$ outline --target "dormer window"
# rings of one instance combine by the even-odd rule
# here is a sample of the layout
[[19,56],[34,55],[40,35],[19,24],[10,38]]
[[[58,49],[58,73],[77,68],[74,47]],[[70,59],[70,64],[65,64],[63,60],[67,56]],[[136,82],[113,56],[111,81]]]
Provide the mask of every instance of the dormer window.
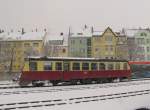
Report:
[[148,35],[144,32],[143,32],[139,35],[142,36],[146,36]]

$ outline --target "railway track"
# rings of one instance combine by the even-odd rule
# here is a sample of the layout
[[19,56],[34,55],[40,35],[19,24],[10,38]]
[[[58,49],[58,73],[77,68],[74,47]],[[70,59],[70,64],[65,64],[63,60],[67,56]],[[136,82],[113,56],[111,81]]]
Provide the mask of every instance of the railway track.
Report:
[[0,110],[9,110],[20,109],[18,110],[23,109],[28,109],[30,108],[35,109],[41,107],[49,107],[65,105],[70,104],[75,104],[84,103],[93,102],[109,100],[115,99],[119,99],[123,98],[139,96],[143,95],[150,94],[150,89],[146,89],[146,90],[133,91],[123,92],[112,94],[96,95],[91,96],[77,97],[65,99],[61,99],[49,100],[41,100],[25,102],[8,103],[2,104],[1,102],[0,106]]
[[[3,83],[0,83],[0,90],[3,89],[12,89],[17,88],[15,89],[22,88],[39,88],[37,87],[30,86],[22,87],[21,87],[16,84],[12,83],[5,83],[7,84]],[[139,81],[150,80],[150,78],[142,78],[140,79],[133,79],[130,81],[129,82]],[[60,86],[73,86],[71,85],[57,85]],[[42,86],[45,87],[51,87],[51,85],[45,85],[47,86]],[[83,84],[77,84],[79,85],[74,85],[76,86],[81,85]],[[105,83],[103,84],[107,84],[109,83]],[[90,84],[88,85],[92,85],[94,84]],[[11,85],[13,84],[13,86]],[[111,84],[111,83],[110,82],[110,84]]]
[[39,93],[53,92],[66,91],[80,90],[93,89],[102,88],[117,87],[125,86],[138,85],[146,84],[150,84],[150,82],[142,81],[143,82],[139,81],[141,82],[131,82],[125,83],[127,82],[117,83],[113,83],[101,84],[97,84],[93,85],[95,84],[88,86],[90,85],[81,85],[67,86],[61,87],[63,86],[59,86],[48,88],[42,89],[44,88],[38,88],[35,90],[33,90],[33,88],[29,90],[24,90],[20,89],[22,90],[8,91],[2,91],[1,90],[0,95],[9,95],[20,94],[24,94]]

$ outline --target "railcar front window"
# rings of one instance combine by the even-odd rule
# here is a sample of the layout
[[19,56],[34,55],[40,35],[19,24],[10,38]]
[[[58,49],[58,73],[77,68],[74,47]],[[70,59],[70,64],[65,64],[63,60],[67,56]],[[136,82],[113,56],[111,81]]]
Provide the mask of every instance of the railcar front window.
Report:
[[30,71],[36,71],[37,69],[37,62],[29,62],[29,67]]
[[62,63],[58,62],[56,64],[56,70],[62,70]]
[[124,63],[123,66],[124,70],[127,70],[127,63]]
[[82,70],[89,70],[89,63],[82,63]]
[[97,63],[91,63],[91,70],[97,70],[98,68]]
[[52,70],[52,62],[44,62],[44,70]]
[[73,63],[73,70],[80,70],[80,63]]

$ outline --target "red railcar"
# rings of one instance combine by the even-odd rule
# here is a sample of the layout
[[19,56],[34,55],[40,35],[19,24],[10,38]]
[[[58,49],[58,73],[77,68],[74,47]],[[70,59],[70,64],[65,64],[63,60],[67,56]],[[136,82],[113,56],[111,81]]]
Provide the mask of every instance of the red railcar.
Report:
[[28,57],[30,58],[25,58],[25,64],[21,75],[20,78],[19,84],[22,86],[26,86],[27,84],[31,83],[35,86],[40,86],[44,84],[43,81],[48,81],[55,85],[61,82],[68,82],[72,84],[81,83],[85,84],[90,83],[92,83],[94,81],[98,83],[103,82],[110,82],[115,80],[116,79],[122,80],[123,79],[130,79],[131,74],[130,67],[128,63],[128,61],[124,60],[109,59],[89,58],[75,58],[67,57],[63,58],[57,57]]

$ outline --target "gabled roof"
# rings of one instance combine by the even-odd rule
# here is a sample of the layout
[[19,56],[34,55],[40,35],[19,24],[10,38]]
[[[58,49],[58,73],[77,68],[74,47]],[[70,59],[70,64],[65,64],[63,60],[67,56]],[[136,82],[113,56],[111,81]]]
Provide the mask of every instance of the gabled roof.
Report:
[[106,28],[104,32],[101,36],[102,36],[108,31],[106,30],[110,30],[111,31],[113,35],[117,37],[117,34],[114,32],[112,30],[109,26],[108,28]]

